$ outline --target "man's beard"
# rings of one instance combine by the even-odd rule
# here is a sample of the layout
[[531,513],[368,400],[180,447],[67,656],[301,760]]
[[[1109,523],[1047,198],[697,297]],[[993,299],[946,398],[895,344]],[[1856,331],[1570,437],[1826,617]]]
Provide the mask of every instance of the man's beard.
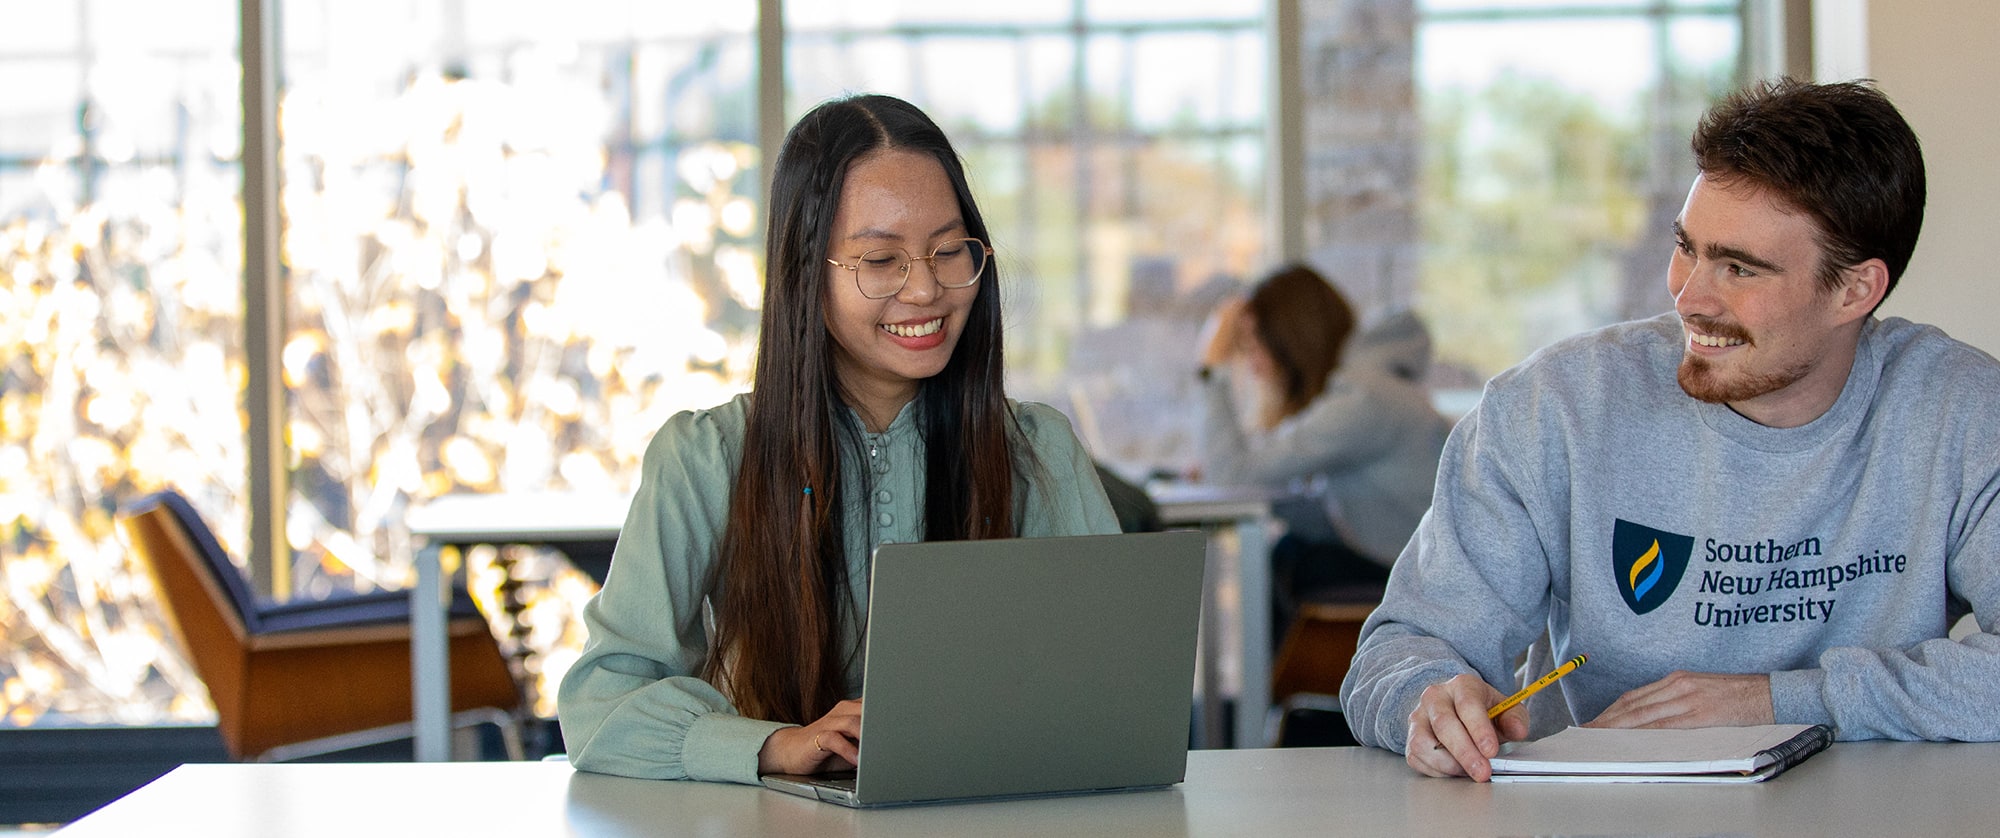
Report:
[[1684,392],[1698,400],[1711,403],[1725,404],[1747,400],[1780,390],[1804,378],[1809,371],[1809,366],[1802,364],[1770,373],[1740,376],[1732,379],[1724,377],[1709,359],[1689,353],[1684,356],[1677,373],[1677,379]]
[[[1803,378],[1810,369],[1803,364],[1773,373],[1743,375],[1732,379],[1724,377],[1714,362],[1687,349],[1677,372],[1677,379],[1684,392],[1700,401],[1722,404],[1747,400],[1781,389]],[[1712,336],[1740,341],[1744,349],[1753,349],[1757,344],[1740,325],[1701,316],[1683,316],[1684,327]],[[1692,340],[1685,331],[1682,339]]]

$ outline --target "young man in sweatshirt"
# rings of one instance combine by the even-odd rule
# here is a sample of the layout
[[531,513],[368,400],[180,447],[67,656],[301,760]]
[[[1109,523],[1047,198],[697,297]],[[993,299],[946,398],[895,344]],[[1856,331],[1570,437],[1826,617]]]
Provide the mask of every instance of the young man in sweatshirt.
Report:
[[[1786,722],[1831,724],[1840,739],[2000,740],[2000,635],[2000,509],[2000,362],[1930,327],[1872,314],[1905,269],[1920,231],[1926,184],[1918,139],[1887,98],[1867,84],[1778,81],[1738,92],[1709,111],[1692,139],[1698,173],[1678,220],[1667,280],[1676,312],[1565,339],[1490,381],[1478,407],[1455,430],[1444,452],[1432,508],[1395,566],[1383,604],[1367,622],[1341,698],[1360,742],[1403,752],[1419,773],[1486,780],[1500,744],[1572,722],[1608,727],[1688,727]],[[1589,664],[1491,722],[1486,713],[1520,682],[1514,667],[1540,637],[1525,669],[1587,653]],[[1957,643],[1946,636],[1956,616],[1975,612],[1979,631]]]

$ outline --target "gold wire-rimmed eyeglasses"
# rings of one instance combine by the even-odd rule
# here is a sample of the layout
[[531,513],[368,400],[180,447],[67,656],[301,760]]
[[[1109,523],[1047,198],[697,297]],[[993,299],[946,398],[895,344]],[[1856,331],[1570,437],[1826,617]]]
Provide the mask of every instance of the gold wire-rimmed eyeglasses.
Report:
[[949,289],[963,288],[976,284],[994,252],[992,247],[979,239],[970,237],[950,240],[938,244],[928,256],[914,257],[901,248],[880,248],[863,252],[852,265],[828,258],[827,263],[851,272],[855,278],[858,290],[868,299],[883,299],[894,296],[903,289],[908,279],[913,261],[920,259],[928,263],[938,286]]

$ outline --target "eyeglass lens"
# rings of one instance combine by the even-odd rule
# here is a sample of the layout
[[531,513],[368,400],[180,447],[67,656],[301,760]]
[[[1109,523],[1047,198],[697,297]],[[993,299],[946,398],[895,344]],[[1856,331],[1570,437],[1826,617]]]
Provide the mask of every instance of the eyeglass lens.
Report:
[[[867,251],[859,257],[856,277],[864,295],[870,298],[884,298],[898,293],[905,284],[915,261],[902,249],[889,248]],[[959,239],[941,243],[928,258],[939,285],[948,288],[962,288],[973,284],[978,280],[986,263],[986,248],[978,239]]]

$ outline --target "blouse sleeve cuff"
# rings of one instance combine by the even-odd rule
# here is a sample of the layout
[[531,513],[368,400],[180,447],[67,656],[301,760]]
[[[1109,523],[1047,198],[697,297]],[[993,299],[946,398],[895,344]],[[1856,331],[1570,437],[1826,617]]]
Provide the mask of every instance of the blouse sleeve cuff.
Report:
[[758,782],[758,753],[771,733],[788,725],[782,723],[752,719],[728,713],[709,713],[698,717],[688,730],[683,748],[683,767],[690,779],[754,784]]

